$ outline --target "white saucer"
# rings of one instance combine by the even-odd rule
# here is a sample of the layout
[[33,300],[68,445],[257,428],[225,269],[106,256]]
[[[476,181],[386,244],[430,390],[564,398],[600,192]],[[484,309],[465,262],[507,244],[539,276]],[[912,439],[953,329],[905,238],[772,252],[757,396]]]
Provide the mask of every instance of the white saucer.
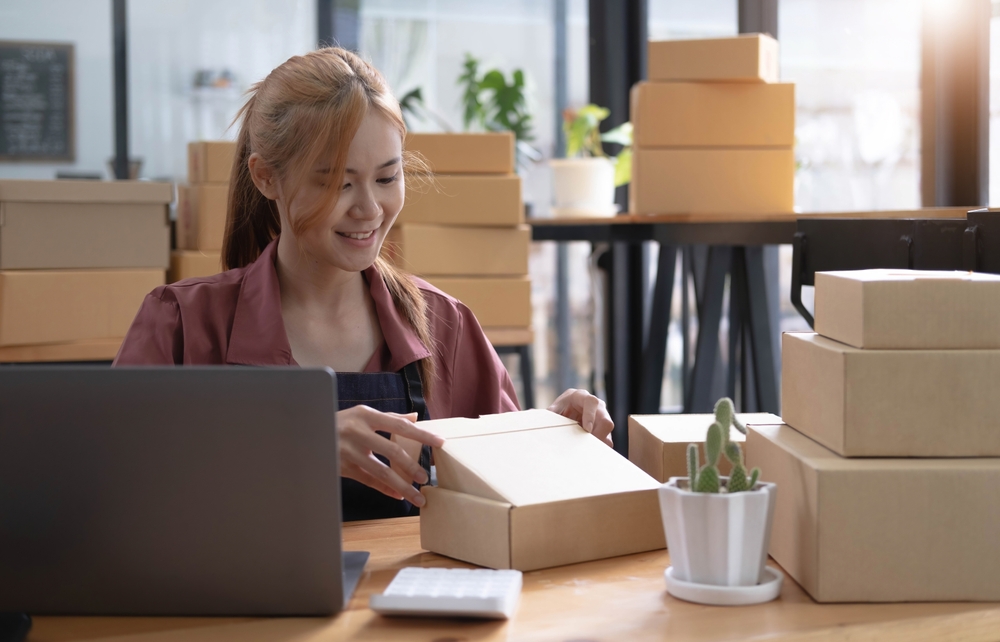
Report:
[[775,599],[780,593],[783,580],[783,573],[771,567],[765,567],[762,583],[754,586],[728,586],[706,585],[683,581],[673,577],[672,567],[668,567],[665,572],[665,576],[668,592],[675,597],[690,602],[711,605],[747,605],[763,603]]

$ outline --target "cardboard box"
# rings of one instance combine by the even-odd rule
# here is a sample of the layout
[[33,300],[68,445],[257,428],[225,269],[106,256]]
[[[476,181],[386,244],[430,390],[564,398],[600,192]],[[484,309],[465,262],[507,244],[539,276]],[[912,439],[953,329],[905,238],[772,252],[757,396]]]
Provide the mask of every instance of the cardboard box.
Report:
[[748,34],[732,37],[705,39],[648,41],[648,79],[654,81],[716,81],[739,82],[777,82],[779,77],[779,52],[777,40],[762,34]]
[[232,141],[199,141],[188,143],[188,181],[193,184],[198,183],[229,183],[236,150],[236,143]]
[[874,269],[855,271],[817,273],[815,281],[815,330],[820,334],[857,348],[880,349],[1000,349],[1000,275],[964,272]]
[[457,227],[406,224],[394,227],[389,233],[390,253],[393,261],[404,270],[423,276],[464,276],[471,275],[494,276],[506,275],[513,276],[526,275],[528,271],[528,256],[530,241],[530,228],[524,225],[505,228]]
[[76,271],[0,271],[0,346],[26,345],[124,337],[145,296],[165,280],[165,270],[144,269],[138,270]]
[[170,238],[168,205],[173,200],[173,189],[170,183],[123,181],[102,182],[94,181],[0,180],[0,269],[167,268]]
[[812,333],[785,333],[782,342],[782,416],[785,422],[841,455],[849,457],[1000,457],[1000,430],[996,430],[1000,411],[1000,350],[861,350]]
[[167,282],[171,283],[185,279],[192,278],[211,276],[222,272],[221,253],[184,250],[176,250],[171,252],[170,269],[167,276]]
[[494,347],[523,346],[531,346],[534,342],[534,332],[532,327],[491,327],[487,326],[482,328],[487,338]]
[[187,186],[178,186],[178,206],[177,210],[176,239],[178,249],[210,251],[221,251],[224,238],[229,190],[228,184],[194,184]]
[[431,421],[421,424],[449,440],[435,452],[438,487],[424,487],[428,502],[421,510],[421,545],[428,550],[487,567],[531,570],[665,548],[665,541],[657,497],[658,483],[572,421],[543,409],[466,419],[462,418]]
[[793,149],[636,149],[634,153],[630,194],[630,212],[637,214],[744,214],[789,213],[793,211],[795,162]]
[[996,547],[1000,518],[1000,459],[844,459],[787,426],[751,426],[747,443],[747,464],[762,468],[762,479],[778,485],[769,552],[776,562],[818,602],[987,601],[1000,600],[1000,559]]
[[488,133],[410,133],[406,135],[405,150],[419,154],[428,163],[432,172],[443,174],[512,174],[515,170],[515,138],[512,132],[492,132]]
[[434,286],[461,301],[471,309],[482,326],[501,327],[530,326],[532,313],[531,300],[531,280],[526,277],[502,278],[459,278],[435,277],[427,280]]
[[[686,456],[687,446],[692,443],[704,444],[709,426],[715,421],[714,414],[661,414],[657,415],[630,415],[628,419],[629,451],[629,460],[659,482],[665,483],[672,477],[688,477]],[[781,419],[768,413],[737,413],[737,417],[745,423],[780,423]],[[727,476],[731,470],[731,465],[725,457],[721,457],[719,464],[720,473]],[[745,436],[736,429],[730,428],[730,441],[745,442]],[[704,465],[704,448],[699,445],[699,465]]]
[[795,142],[795,86],[791,83],[759,84],[733,83],[642,82],[633,86],[631,97],[631,120],[634,126],[634,144],[641,148],[665,147],[793,147]]
[[402,223],[479,226],[508,226],[519,225],[524,222],[524,208],[521,196],[521,182],[519,176],[470,176],[440,175],[433,178],[433,184],[422,186],[419,191],[412,189],[407,190],[404,206],[397,220],[397,224]]

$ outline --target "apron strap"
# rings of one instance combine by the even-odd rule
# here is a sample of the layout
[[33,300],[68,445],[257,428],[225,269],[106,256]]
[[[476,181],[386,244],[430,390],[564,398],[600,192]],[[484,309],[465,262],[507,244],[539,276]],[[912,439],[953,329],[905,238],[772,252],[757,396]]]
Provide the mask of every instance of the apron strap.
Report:
[[[417,412],[419,421],[430,419],[423,394],[423,387],[417,362],[412,362],[403,367],[402,373],[407,390],[407,394],[410,412]],[[418,462],[431,477],[432,452],[430,447],[425,445],[421,447],[421,451]]]
[[403,367],[402,373],[408,394],[408,398],[409,412],[416,412],[418,415],[418,421],[428,420],[429,418],[423,392],[423,387],[417,362],[412,362]]

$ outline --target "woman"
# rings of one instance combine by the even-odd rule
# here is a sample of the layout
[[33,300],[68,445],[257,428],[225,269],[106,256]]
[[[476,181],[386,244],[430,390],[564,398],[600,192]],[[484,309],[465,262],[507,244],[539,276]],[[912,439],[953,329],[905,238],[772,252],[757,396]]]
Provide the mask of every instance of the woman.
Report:
[[[481,415],[518,410],[510,378],[468,307],[424,282],[401,273],[380,256],[384,241],[404,203],[404,178],[419,163],[402,150],[405,128],[398,103],[377,70],[343,48],[327,48],[288,60],[255,85],[237,118],[241,123],[230,186],[222,274],[159,287],[145,298],[114,364],[205,364],[329,366],[337,371],[344,512],[348,520],[407,514],[425,501],[414,484],[428,483],[428,446],[441,446],[442,439],[414,424],[418,419]],[[549,409],[573,418],[609,445],[612,423],[601,401],[584,391],[568,390]],[[404,446],[424,445],[418,461]]]

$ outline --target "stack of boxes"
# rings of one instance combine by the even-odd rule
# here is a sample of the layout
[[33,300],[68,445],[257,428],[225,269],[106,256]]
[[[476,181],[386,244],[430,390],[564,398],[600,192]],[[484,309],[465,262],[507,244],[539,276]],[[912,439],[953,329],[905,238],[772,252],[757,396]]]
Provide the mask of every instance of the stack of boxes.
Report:
[[776,561],[819,602],[1000,601],[1000,556],[996,548],[1000,526],[1000,328],[1000,276],[968,273],[867,270],[816,274],[815,291],[815,332],[783,335],[782,410],[784,425],[752,426],[747,439],[747,465],[762,467],[762,478],[778,485],[770,552]]
[[649,215],[723,215],[731,217],[789,213],[793,211],[795,85],[778,82],[778,42],[769,36],[754,34],[728,38],[700,40],[650,41],[648,52],[648,80],[633,87],[631,98],[631,118],[634,128],[634,151],[629,208],[631,213]]
[[165,183],[122,181],[113,182],[0,180],[0,362],[53,361],[100,361],[113,359],[146,294],[164,283],[170,248],[169,205],[172,199],[172,185]]
[[225,227],[230,178],[235,151],[235,143],[228,141],[200,141],[188,143],[188,185],[178,186],[177,224],[175,229],[176,249],[171,254],[170,282],[196,277],[209,276],[222,271],[221,253]]
[[422,278],[468,305],[492,340],[498,337],[521,336],[520,343],[531,344],[531,288],[528,272],[530,231],[524,220],[520,178],[515,174],[514,137],[509,133],[485,133],[481,134],[408,134],[405,148],[422,156],[434,175],[427,185],[408,190],[404,206],[389,236],[393,259],[399,267]]

